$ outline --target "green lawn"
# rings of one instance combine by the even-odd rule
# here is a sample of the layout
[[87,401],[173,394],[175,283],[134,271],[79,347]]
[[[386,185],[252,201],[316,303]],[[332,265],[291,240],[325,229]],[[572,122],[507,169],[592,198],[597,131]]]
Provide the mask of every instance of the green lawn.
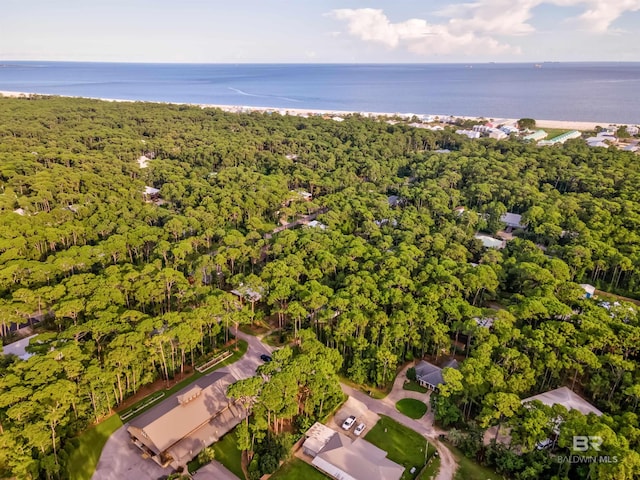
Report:
[[403,384],[403,388],[404,390],[413,391],[421,393],[425,393],[429,391],[427,388],[423,387],[416,382],[414,381],[408,381]]
[[[411,467],[416,467],[415,476],[419,472],[425,462],[427,442],[423,436],[388,417],[380,414],[380,421],[366,434],[365,439],[388,453],[387,458],[405,467],[405,471],[402,477],[403,480],[413,480],[414,476],[410,473]],[[435,449],[431,446],[432,453]]]
[[70,480],[89,480],[92,476],[101,454],[102,449],[107,440],[122,424],[119,415],[113,415],[99,424],[83,432],[78,438],[78,446],[71,454],[68,461],[68,472]]
[[270,478],[270,480],[325,480],[329,478],[312,466],[295,457],[282,465]]
[[409,417],[414,419],[418,419],[422,417],[426,413],[427,409],[427,405],[422,401],[410,398],[400,399],[396,404],[396,409],[401,413]]
[[458,449],[447,442],[443,442],[451,451],[458,463],[458,468],[454,480],[503,480],[507,478],[500,475],[491,469],[480,465],[467,457]]
[[430,480],[435,479],[439,471],[440,467],[440,457],[434,457],[427,468],[420,475],[417,480]]
[[224,437],[213,445],[215,452],[215,459],[221,463],[239,478],[243,480],[244,476],[241,465],[241,452],[237,447],[237,437],[234,429],[225,435]]
[[134,414],[126,418],[127,422],[140,415],[170,396],[203,376],[232,363],[236,362],[246,353],[248,346],[247,342],[243,340],[238,340],[238,350],[236,351],[233,345],[229,347],[233,354],[225,360],[202,373],[195,370],[193,374],[167,390],[160,390],[160,392],[164,392],[164,396],[153,402],[149,402],[150,398],[159,393],[159,392],[152,393],[119,413],[120,417],[125,416],[130,412],[137,410]]

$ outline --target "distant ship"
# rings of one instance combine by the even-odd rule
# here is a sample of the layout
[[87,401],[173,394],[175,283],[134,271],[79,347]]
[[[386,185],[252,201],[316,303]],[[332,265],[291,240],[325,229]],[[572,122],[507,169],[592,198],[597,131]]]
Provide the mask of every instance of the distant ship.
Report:
[[542,68],[542,64],[535,64],[534,67],[537,68]]

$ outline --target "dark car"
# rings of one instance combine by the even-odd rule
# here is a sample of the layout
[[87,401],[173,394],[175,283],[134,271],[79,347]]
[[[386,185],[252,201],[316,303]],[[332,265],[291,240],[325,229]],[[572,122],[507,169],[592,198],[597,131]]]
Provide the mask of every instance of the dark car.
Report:
[[262,354],[261,356],[260,354],[260,359],[264,362],[270,362],[272,361],[272,357],[268,355],[264,354]]

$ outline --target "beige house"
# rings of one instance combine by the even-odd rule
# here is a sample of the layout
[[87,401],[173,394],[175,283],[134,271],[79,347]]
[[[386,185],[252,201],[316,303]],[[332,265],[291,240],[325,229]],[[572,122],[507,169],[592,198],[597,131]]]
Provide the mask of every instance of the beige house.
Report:
[[207,446],[216,441],[242,421],[246,414],[243,408],[226,397],[227,387],[237,379],[226,370],[218,370],[202,378],[168,398],[155,407],[131,421],[127,429],[133,443],[142,450],[144,456],[151,458],[161,466],[175,468],[188,462]]

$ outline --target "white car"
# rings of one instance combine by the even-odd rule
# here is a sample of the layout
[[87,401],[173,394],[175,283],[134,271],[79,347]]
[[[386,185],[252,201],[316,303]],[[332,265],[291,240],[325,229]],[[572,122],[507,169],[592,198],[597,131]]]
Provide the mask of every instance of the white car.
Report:
[[348,430],[355,424],[356,418],[354,415],[350,416],[343,422],[342,427],[344,430]]
[[356,436],[360,436],[363,431],[365,430],[366,426],[364,423],[361,423],[355,428],[354,433]]

